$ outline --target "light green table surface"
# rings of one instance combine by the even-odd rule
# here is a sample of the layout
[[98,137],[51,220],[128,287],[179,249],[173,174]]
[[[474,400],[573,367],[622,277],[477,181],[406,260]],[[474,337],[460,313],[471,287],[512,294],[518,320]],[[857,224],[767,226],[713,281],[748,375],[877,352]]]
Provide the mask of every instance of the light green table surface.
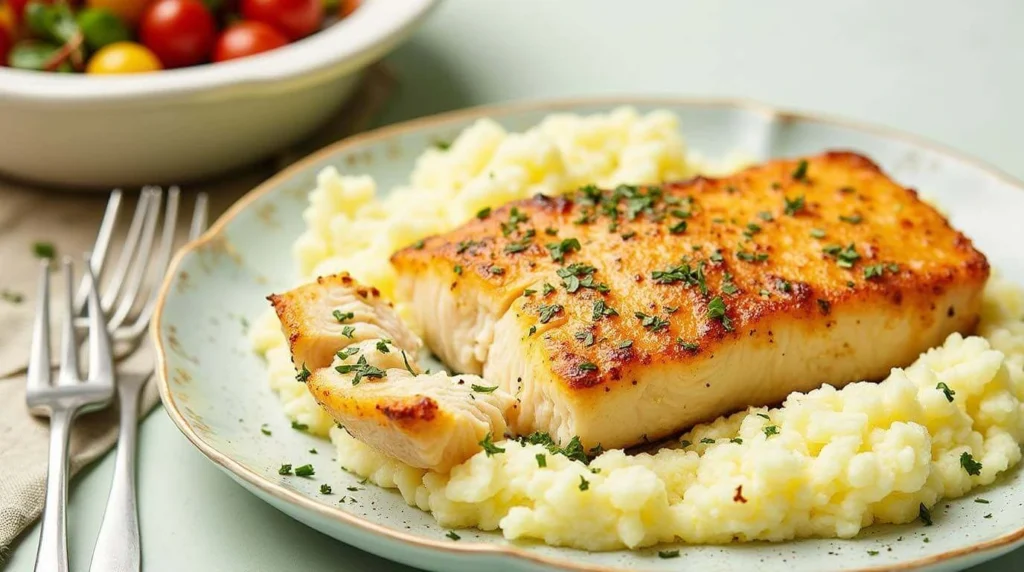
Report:
[[[1024,178],[1024,32],[1024,1],[971,2],[923,0],[894,2],[728,1],[446,0],[414,38],[389,58],[401,80],[401,89],[382,120],[387,123],[450,109],[514,99],[604,94],[671,94],[736,96],[883,124],[924,135],[985,159],[1019,178]],[[404,571],[411,570],[359,551],[302,526],[237,486],[196,451],[158,408],[143,423],[140,445],[140,493],[144,562],[146,571]],[[72,570],[86,570],[110,482],[113,460],[110,455],[73,483],[69,525]],[[38,531],[32,531],[14,551],[8,570],[31,571]],[[1024,571],[1024,549],[975,569],[980,572]]]

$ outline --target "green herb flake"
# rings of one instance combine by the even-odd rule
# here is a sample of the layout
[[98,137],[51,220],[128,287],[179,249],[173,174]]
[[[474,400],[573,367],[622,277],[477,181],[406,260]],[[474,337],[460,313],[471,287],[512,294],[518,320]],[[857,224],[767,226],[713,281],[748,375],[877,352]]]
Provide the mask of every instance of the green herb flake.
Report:
[[417,375],[411,366],[405,351],[401,350],[402,355],[405,368],[413,375]]
[[337,309],[332,312],[333,317],[340,323],[344,323],[345,321],[353,319],[355,316],[354,312],[350,312],[344,313]]
[[451,530],[447,532],[445,536],[450,539],[454,541],[457,541],[461,539],[461,536]]
[[990,501],[986,499],[982,498],[981,498],[974,499],[974,502],[980,504],[990,504]]
[[856,214],[848,216],[843,215],[839,216],[839,220],[847,223],[857,225],[855,224],[860,224],[863,220],[863,216],[859,214]]
[[580,478],[580,482],[578,486],[579,490],[582,491],[587,491],[589,488],[590,483],[581,475]]
[[766,222],[770,222],[774,221],[774,217],[771,212],[767,211],[762,211],[758,213],[758,217],[762,220]]
[[481,245],[481,243],[477,241],[473,240],[465,240],[458,242],[456,250],[456,254],[462,254],[471,248]]
[[497,266],[491,266],[489,269],[489,273],[495,275],[502,275],[505,273],[505,269],[501,267]]
[[715,439],[709,438],[702,438],[699,443],[706,444],[713,444],[716,442]]
[[547,323],[557,314],[561,313],[563,309],[563,306],[559,304],[553,304],[551,305],[543,305],[539,306],[539,320],[541,324]]
[[453,270],[456,275],[462,275],[463,273],[463,266],[458,264],[454,266]]
[[869,550],[868,549],[867,554],[871,556],[875,556],[879,555],[879,551],[875,550]]
[[547,295],[555,291],[554,287],[548,283],[544,283],[542,286],[542,295]]
[[549,243],[545,246],[549,251],[553,261],[558,262],[563,262],[565,255],[581,249],[581,245],[578,239],[574,238],[568,238],[556,243]]
[[765,419],[770,419],[769,415],[762,413],[757,413],[756,415]]
[[279,469],[278,472],[279,475],[288,475],[292,474],[292,464],[282,464]]
[[609,306],[602,300],[595,300],[593,307],[593,321],[599,321],[602,317],[617,316],[618,312],[613,308]]
[[970,453],[965,451],[960,455],[960,463],[968,475],[979,476],[982,468],[982,463],[976,461]]
[[774,425],[764,426],[763,431],[766,437],[767,438],[773,435],[779,435],[779,427]]
[[717,296],[708,303],[708,318],[719,320],[722,324],[726,331],[732,331],[733,329],[731,321],[726,314],[726,306],[723,300],[720,296]]
[[806,207],[805,197],[801,195],[791,199],[784,196],[784,214],[791,216],[795,216],[800,212],[804,211]]
[[679,550],[662,550],[657,553],[659,558],[664,559],[668,559],[677,558],[681,555]]
[[303,431],[307,431],[310,427],[306,424],[293,420],[291,423],[291,428],[295,430]]
[[478,443],[483,449],[487,456],[489,457],[493,455],[505,452],[505,449],[499,447],[494,444],[492,440],[492,433],[488,432],[483,440]]
[[941,390],[948,402],[953,402],[956,392],[949,387],[945,382],[939,382],[936,387],[937,390]]
[[742,438],[738,437],[736,437],[730,439],[730,443],[738,444],[742,444],[743,442]]
[[528,336],[531,336],[536,333],[537,329],[535,325],[531,325],[528,331]]
[[483,393],[491,393],[495,391],[499,386],[488,387],[476,384],[472,384],[471,387],[472,391]]
[[367,362],[365,356],[360,356],[356,364],[350,364],[340,365],[335,368],[339,373],[344,374],[354,373],[352,380],[352,386],[358,385],[363,378],[374,379],[372,378],[380,379],[386,377],[386,371],[371,365]]
[[723,262],[724,259],[721,253],[721,251],[716,249],[710,256],[709,259],[712,262],[717,264]]
[[262,426],[261,424],[260,430],[262,434],[268,436],[272,435],[272,431],[269,429],[267,424],[263,424]]
[[483,220],[489,217],[492,211],[491,207],[486,207],[479,210],[475,215],[477,219]]
[[393,342],[390,340],[382,339],[377,342],[375,346],[377,351],[382,354],[386,354],[390,353],[390,349],[388,348],[388,344]]
[[836,259],[838,267],[845,268],[852,268],[855,262],[860,259],[860,255],[856,250],[855,245],[851,243],[845,248],[840,245],[835,244],[826,246],[822,249],[825,254]]
[[413,243],[412,247],[417,250],[421,250],[423,249],[425,245],[425,241],[421,239]]
[[352,339],[354,336],[355,328],[352,326],[344,326],[342,330],[342,334],[344,337]]
[[7,289],[3,289],[5,290],[0,291],[0,299],[12,304],[21,304],[24,300],[24,295],[20,293]]
[[699,344],[685,341],[681,338],[677,338],[676,343],[684,350],[693,352],[699,350]]
[[808,168],[808,161],[801,159],[792,174],[792,178],[795,180],[802,180],[806,179]]
[[524,289],[522,295],[527,297],[532,295],[536,293],[536,290],[535,290],[528,288]]
[[597,365],[591,362],[584,362],[578,365],[578,369],[582,371],[595,371],[599,368]]
[[56,258],[56,249],[52,242],[46,242],[38,241],[33,243],[32,250],[35,257],[42,259],[52,259]]
[[656,332],[666,328],[670,325],[668,320],[663,320],[655,316],[648,315],[641,312],[635,312],[634,315],[637,319],[641,320],[641,326],[652,332]]
[[547,466],[546,455],[542,453],[535,456],[536,461],[539,468],[544,468]]
[[822,299],[817,299],[816,301],[820,312],[824,315],[830,315],[831,305],[829,301]]
[[303,363],[301,370],[297,373],[295,379],[299,382],[306,382],[311,375],[311,371],[307,368],[305,363]]
[[766,253],[759,253],[747,251],[741,248],[736,252],[736,256],[739,260],[747,262],[753,262],[757,263],[766,261],[770,256]]
[[668,231],[672,234],[681,234],[685,232],[687,228],[687,222],[684,220],[680,220],[675,224],[669,227]]
[[633,345],[633,341],[631,340],[625,340],[621,342],[617,345],[618,350],[619,349],[625,349],[629,348]]
[[595,343],[595,339],[593,333],[588,331],[579,331],[574,334],[574,338],[582,342],[584,346],[590,347]]
[[810,230],[810,235],[812,238],[821,239],[826,237],[826,233],[824,229],[814,228]]
[[332,487],[328,484],[321,484],[319,489],[321,494],[328,495],[332,494]]

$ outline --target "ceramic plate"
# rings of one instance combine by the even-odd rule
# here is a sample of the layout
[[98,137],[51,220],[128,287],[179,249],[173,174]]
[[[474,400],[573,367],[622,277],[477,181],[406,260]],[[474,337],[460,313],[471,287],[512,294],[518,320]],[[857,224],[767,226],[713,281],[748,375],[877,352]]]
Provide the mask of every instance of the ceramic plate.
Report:
[[[968,566],[1007,552],[1024,541],[1024,474],[1013,469],[995,485],[933,508],[935,526],[911,525],[871,527],[854,540],[811,540],[719,546],[680,546],[680,559],[659,559],[658,549],[596,553],[504,540],[500,533],[460,531],[461,541],[450,541],[431,516],[405,504],[398,492],[363,485],[332,463],[329,443],[291,429],[268,385],[262,360],[249,350],[244,321],[266,308],[265,295],[293,285],[290,246],[303,229],[302,212],[318,171],[332,164],[344,172],[372,174],[383,190],[406,180],[420,151],[438,140],[448,140],[480,117],[490,116],[511,130],[524,130],[554,111],[590,114],[629,104],[641,110],[664,108],[679,114],[689,147],[711,158],[739,150],[759,159],[817,153],[827,149],[851,149],[868,155],[896,180],[935,200],[1004,274],[1024,284],[1024,228],[1019,219],[1024,210],[1024,186],[986,166],[948,150],[896,133],[734,101],[624,99],[535,103],[473,109],[409,122],[354,137],[321,151],[268,181],[236,204],[207,233],[180,253],[164,289],[154,331],[160,353],[160,389],[167,411],[186,437],[239,483],[280,510],[311,527],[367,551],[417,567],[446,572],[486,570],[700,570],[704,572],[745,569],[801,571],[899,569],[949,570]],[[316,479],[281,478],[277,472],[281,463],[314,463]],[[326,496],[318,493],[321,482],[331,483],[337,494]],[[992,504],[972,503],[973,496],[985,496]],[[260,432],[263,423],[273,432],[269,437]],[[339,504],[342,494],[354,500]]]

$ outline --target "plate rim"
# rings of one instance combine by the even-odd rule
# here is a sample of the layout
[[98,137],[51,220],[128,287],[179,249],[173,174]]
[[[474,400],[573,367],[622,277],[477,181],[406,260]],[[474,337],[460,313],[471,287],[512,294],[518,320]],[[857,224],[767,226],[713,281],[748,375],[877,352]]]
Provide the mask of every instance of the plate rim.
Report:
[[[371,534],[379,535],[413,549],[427,549],[456,555],[463,554],[489,555],[527,561],[557,569],[574,571],[619,572],[621,568],[593,566],[537,554],[514,544],[465,543],[459,544],[432,539],[391,529],[337,509],[320,504],[302,494],[263,478],[206,442],[196,433],[178,408],[170,389],[169,360],[160,336],[166,300],[182,262],[205,244],[216,241],[232,221],[252,204],[312,164],[350,148],[383,140],[439,124],[531,111],[566,112],[578,107],[659,106],[699,106],[725,108],[755,113],[776,121],[800,120],[840,127],[902,141],[949,157],[971,166],[1024,193],[1024,181],[974,156],[928,138],[897,129],[821,113],[798,111],[745,98],[670,96],[621,96],[613,96],[531,99],[505,103],[479,105],[412,119],[374,129],[345,138],[310,154],[269,178],[237,200],[199,237],[183,246],[172,259],[159,292],[149,333],[156,353],[156,381],[165,411],[177,427],[198,450],[223,469],[276,499]],[[1020,528],[1000,536],[964,547],[897,563],[859,568],[847,572],[909,571],[931,565],[958,560],[979,553],[993,553],[989,558],[994,558],[1011,546],[1024,540],[1024,523]]]

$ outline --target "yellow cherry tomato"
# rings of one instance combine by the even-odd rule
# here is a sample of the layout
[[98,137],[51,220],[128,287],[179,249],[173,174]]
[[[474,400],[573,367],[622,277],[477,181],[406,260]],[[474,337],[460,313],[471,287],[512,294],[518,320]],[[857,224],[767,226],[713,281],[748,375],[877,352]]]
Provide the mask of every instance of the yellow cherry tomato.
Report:
[[86,67],[86,74],[118,74],[148,72],[161,70],[162,66],[155,54],[143,45],[132,42],[117,42],[103,47],[92,56]]
[[0,28],[4,29],[12,40],[17,38],[17,22],[13,10],[9,4],[5,2],[0,2]]
[[152,0],[87,0],[86,5],[91,8],[102,8],[110,11],[122,19],[131,27],[137,24],[146,8],[151,4]]

